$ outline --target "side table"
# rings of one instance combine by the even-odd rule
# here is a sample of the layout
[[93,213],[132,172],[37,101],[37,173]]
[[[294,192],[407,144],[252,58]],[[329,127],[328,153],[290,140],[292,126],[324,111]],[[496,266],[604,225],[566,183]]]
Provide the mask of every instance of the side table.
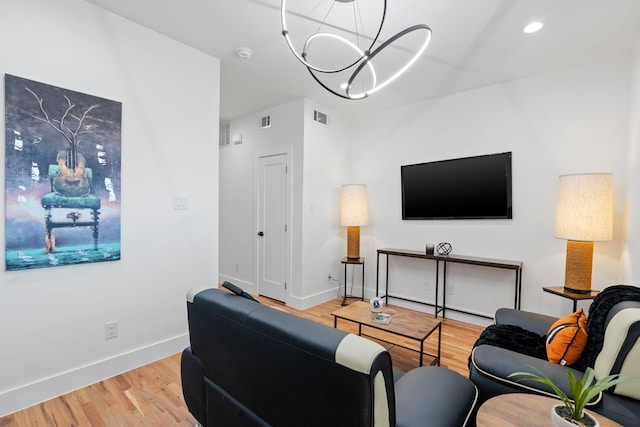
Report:
[[[493,397],[482,404],[477,412],[476,423],[476,427],[518,427],[526,425],[529,426],[551,426],[551,407],[562,402],[558,399],[539,395],[522,393],[510,393]],[[586,410],[592,415],[596,417],[601,427],[622,427],[621,425],[599,414],[594,414],[592,411]]]
[[577,301],[582,300],[593,300],[597,294],[601,291],[597,290],[592,290],[588,293],[578,293],[567,290],[562,286],[553,286],[551,287],[543,287],[543,291],[559,296],[569,299],[573,301],[573,312],[577,311]]
[[[355,258],[351,258],[345,257],[340,261],[344,266],[344,295],[342,303],[342,307],[343,306],[347,305],[346,300],[348,298],[359,298],[355,296],[347,296],[347,265],[362,265],[362,290],[360,299],[364,301],[364,279],[365,261],[365,257]],[[353,282],[353,275],[352,280]]]

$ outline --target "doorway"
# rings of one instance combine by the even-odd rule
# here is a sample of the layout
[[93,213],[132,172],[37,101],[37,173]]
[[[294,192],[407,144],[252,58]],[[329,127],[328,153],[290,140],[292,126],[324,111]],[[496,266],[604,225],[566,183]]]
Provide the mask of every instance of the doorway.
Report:
[[258,161],[257,230],[257,256],[257,276],[258,294],[286,303],[287,271],[288,264],[287,259],[288,247],[287,243],[289,198],[287,180],[288,169],[287,164],[287,154],[276,154],[259,157]]

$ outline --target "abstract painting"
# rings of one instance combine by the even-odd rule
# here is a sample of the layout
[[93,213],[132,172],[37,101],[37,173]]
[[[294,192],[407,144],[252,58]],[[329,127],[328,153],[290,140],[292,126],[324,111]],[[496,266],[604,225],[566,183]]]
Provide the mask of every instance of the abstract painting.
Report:
[[5,74],[6,131],[5,136],[6,169],[5,178],[5,236],[6,270],[10,271],[108,261],[120,260],[121,209],[120,204],[121,178],[121,103],[22,78]]

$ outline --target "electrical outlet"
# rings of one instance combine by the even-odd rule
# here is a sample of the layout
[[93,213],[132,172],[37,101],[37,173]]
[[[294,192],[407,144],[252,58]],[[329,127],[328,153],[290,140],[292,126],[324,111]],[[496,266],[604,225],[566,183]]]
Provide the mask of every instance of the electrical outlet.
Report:
[[111,321],[105,323],[105,340],[107,340],[115,338],[118,336],[118,321]]
[[448,284],[446,290],[447,295],[454,295],[454,286],[452,284]]
[[425,281],[424,288],[426,291],[430,291],[431,289],[431,285],[429,281],[427,281],[426,283]]
[[329,270],[327,280],[332,280],[332,272],[330,271]]

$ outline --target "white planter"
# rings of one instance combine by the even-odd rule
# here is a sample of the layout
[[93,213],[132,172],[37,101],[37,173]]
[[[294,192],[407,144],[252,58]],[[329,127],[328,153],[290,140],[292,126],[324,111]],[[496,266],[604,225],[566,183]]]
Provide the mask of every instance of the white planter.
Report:
[[[555,427],[574,427],[577,425],[584,425],[578,423],[574,421],[569,421],[560,416],[556,411],[556,408],[565,406],[563,405],[554,405],[551,409],[551,418],[552,422]],[[599,423],[597,419],[589,414],[585,412],[585,416],[589,417],[594,423],[594,427],[599,427]]]

